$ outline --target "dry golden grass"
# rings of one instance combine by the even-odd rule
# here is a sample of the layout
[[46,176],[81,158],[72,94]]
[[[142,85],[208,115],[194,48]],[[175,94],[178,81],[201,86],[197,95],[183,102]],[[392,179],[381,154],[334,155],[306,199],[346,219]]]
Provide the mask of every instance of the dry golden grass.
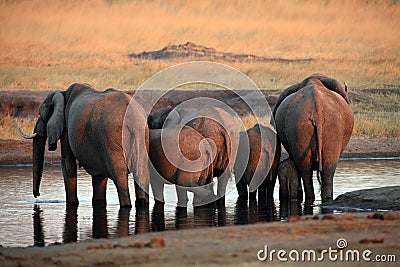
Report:
[[22,120],[14,118],[10,116],[5,116],[0,118],[0,136],[2,140],[22,140],[21,136],[18,134],[17,129],[18,124],[19,124],[23,132],[28,134],[33,133],[33,131],[36,121],[33,119],[26,119]]
[[[223,62],[245,73],[261,88],[282,89],[301,80],[312,73],[319,72],[348,83],[351,88],[400,87],[400,3],[392,0],[373,1],[359,0],[317,1],[295,0],[277,0],[221,1],[205,0],[169,1],[155,0],[133,1],[121,0],[55,1],[47,0],[13,1],[0,0],[0,90],[30,89],[35,90],[64,89],[74,82],[86,82],[99,89],[111,87],[122,89],[136,89],[148,78],[166,67],[187,61],[180,59],[165,61],[130,59],[127,54],[160,49],[169,44],[180,44],[189,41],[227,52],[293,59],[313,58],[311,62],[283,63],[276,62],[264,63],[235,63]],[[353,105],[356,116],[355,135],[400,136],[398,110],[377,111],[375,107]],[[16,138],[7,128],[16,127],[12,118],[2,118],[0,129],[1,139]],[[247,128],[255,122],[249,117],[243,117]]]
[[178,44],[190,41],[232,53],[246,53],[269,57],[298,58],[314,58],[313,62],[299,63],[228,63],[250,76],[260,87],[281,89],[302,79],[312,73],[320,72],[346,82],[353,87],[363,87],[400,86],[400,51],[398,43],[400,35],[400,4],[390,0],[376,1],[350,0],[329,1],[273,0],[227,1],[198,0],[186,1],[101,1],[45,1],[41,0],[23,1],[3,1],[0,6],[0,90],[25,89],[44,89],[65,88],[73,82],[87,82],[100,89],[111,87],[126,89],[135,89],[150,76],[160,70],[185,60],[159,61],[133,60],[126,56],[130,53],[157,50],[168,44]]

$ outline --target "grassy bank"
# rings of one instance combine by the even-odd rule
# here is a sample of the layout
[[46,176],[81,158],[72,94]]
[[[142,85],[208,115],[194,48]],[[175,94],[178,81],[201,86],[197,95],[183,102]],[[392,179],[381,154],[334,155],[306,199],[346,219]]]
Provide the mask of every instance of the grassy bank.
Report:
[[187,60],[140,60],[128,58],[127,54],[157,50],[169,44],[180,44],[189,41],[227,52],[293,59],[312,58],[309,62],[281,63],[277,62],[263,63],[227,63],[247,74],[261,88],[282,89],[315,72],[320,72],[348,83],[353,88],[399,87],[400,81],[400,50],[398,45],[400,22],[400,5],[395,1],[366,1],[362,0],[320,1],[285,0],[273,1],[252,0],[248,1],[160,1],[108,1],[104,0],[74,1],[2,1],[0,8],[0,90],[31,89],[36,90],[63,89],[73,82],[87,82],[97,88],[113,87],[123,89],[135,89],[158,70]]

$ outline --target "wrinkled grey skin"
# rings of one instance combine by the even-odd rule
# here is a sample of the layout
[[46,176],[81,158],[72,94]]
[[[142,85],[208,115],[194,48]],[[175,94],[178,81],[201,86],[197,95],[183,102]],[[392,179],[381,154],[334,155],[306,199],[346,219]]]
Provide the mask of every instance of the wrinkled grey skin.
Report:
[[[123,126],[125,112],[131,99],[130,95],[111,89],[101,92],[97,91],[85,84],[73,84],[65,91],[57,91],[49,94],[39,108],[40,115],[34,130],[37,135],[33,139],[33,193],[36,198],[40,195],[39,189],[43,171],[43,161],[46,139],[48,140],[48,148],[52,151],[57,148],[57,141],[61,140],[62,168],[64,179],[67,204],[78,204],[77,191],[77,160],[92,177],[93,193],[93,202],[106,202],[106,192],[107,178],[112,179],[117,189],[121,207],[132,207],[131,203],[128,185],[128,169],[127,164],[131,165],[135,179],[136,202],[140,204],[148,203],[149,176],[147,151],[148,147],[148,129],[146,125],[146,115],[140,104],[132,105],[130,125]],[[131,162],[126,162],[122,144],[123,129],[127,143],[132,144],[130,148],[134,153],[126,157]]]
[[315,200],[314,190],[312,180],[313,169],[317,171],[317,175],[321,176],[321,193],[322,201],[326,203],[332,200],[333,194],[333,178],[339,158],[350,139],[354,123],[354,116],[348,101],[347,92],[347,86],[344,88],[335,80],[319,74],[315,74],[307,78],[301,83],[287,88],[278,99],[277,103],[273,111],[278,138],[285,148],[294,162],[302,178],[305,194],[306,202],[311,203]]
[[173,110],[170,108],[163,108],[151,113],[148,118],[148,124],[150,129],[156,129],[162,127],[167,128],[172,126],[185,124],[193,128],[206,138],[211,139],[214,143],[216,148],[214,161],[213,162],[213,168],[214,176],[218,177],[217,197],[222,205],[224,202],[224,197],[227,183],[233,171],[234,161],[236,157],[239,140],[239,132],[234,122],[234,117],[221,108],[215,107],[208,107],[195,114],[186,110]]
[[301,200],[303,192],[302,193],[301,179],[299,175],[294,162],[289,157],[279,163],[278,168],[278,175],[280,187],[279,190],[279,197],[281,201],[288,201]]
[[[272,203],[273,197],[273,192],[276,181],[277,173],[277,168],[280,156],[280,147],[277,147],[276,136],[275,132],[268,127],[258,124],[256,124],[245,132],[240,132],[240,141],[238,151],[241,151],[237,155],[235,163],[235,175],[240,175],[241,171],[243,173],[236,184],[240,202],[245,202],[249,196],[250,201],[255,201],[257,191],[259,202],[267,201],[267,197]],[[249,151],[248,158],[244,151]],[[248,186],[250,192],[248,194]]]
[[[176,126],[164,129],[150,129],[150,147],[149,154],[152,165],[150,169],[151,173],[151,183],[155,199],[159,201],[164,202],[163,190],[165,182],[160,178],[163,178],[169,182],[186,188],[194,193],[194,199],[193,204],[197,205],[202,202],[202,197],[207,197],[211,192],[210,190],[198,188],[190,189],[190,187],[196,187],[203,186],[210,183],[213,175],[212,164],[212,146],[202,135],[192,128],[186,125],[184,126]],[[186,207],[188,201],[186,190],[177,188],[178,200],[178,206],[182,206]],[[173,153],[166,155],[169,152]]]

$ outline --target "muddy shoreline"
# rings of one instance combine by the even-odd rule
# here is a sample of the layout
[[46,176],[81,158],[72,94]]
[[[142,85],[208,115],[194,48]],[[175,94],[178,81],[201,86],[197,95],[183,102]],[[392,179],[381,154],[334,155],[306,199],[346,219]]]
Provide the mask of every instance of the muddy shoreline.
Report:
[[[369,258],[368,266],[375,266],[379,263],[375,260],[377,255],[393,256],[399,261],[399,253],[400,211],[389,213],[366,213],[316,216],[310,217],[291,216],[288,223],[275,222],[241,226],[233,226],[148,233],[123,238],[90,240],[77,243],[61,245],[55,245],[43,248],[36,247],[22,248],[0,248],[0,266],[126,266],[139,264],[143,266],[156,266],[165,265],[172,266],[211,265],[250,266],[262,264],[272,264],[279,266],[294,266],[315,264],[314,260],[300,262],[296,261],[280,262],[276,255],[261,262],[257,256],[265,257],[262,251],[267,246],[269,252],[282,249],[288,251],[295,249],[301,252],[305,250],[314,250],[319,256],[322,250],[331,248],[335,250],[340,239],[348,245],[342,251],[357,250],[361,253],[366,250],[371,250],[371,255],[365,259],[360,256],[360,262],[342,261],[338,258],[334,260],[324,256],[324,266],[342,265],[350,263],[363,265]],[[397,266],[395,262],[385,262],[385,266]]]

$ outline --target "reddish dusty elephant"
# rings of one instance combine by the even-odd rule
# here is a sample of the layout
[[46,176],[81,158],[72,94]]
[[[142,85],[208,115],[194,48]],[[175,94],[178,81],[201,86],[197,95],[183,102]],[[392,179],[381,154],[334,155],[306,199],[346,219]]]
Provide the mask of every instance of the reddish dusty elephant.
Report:
[[[41,105],[39,110],[40,116],[37,120],[33,136],[20,133],[24,138],[33,139],[33,193],[36,198],[40,195],[39,188],[43,172],[43,164],[46,139],[48,143],[48,150],[56,150],[58,140],[61,140],[62,169],[64,178],[67,204],[78,204],[77,191],[77,161],[92,177],[94,203],[105,202],[106,198],[106,187],[108,178],[112,179],[117,189],[121,207],[131,207],[131,203],[128,184],[128,174],[130,170],[135,178],[136,203],[140,206],[148,203],[149,172],[147,152],[149,143],[148,130],[146,122],[146,115],[142,107],[128,95],[113,89],[109,89],[103,92],[96,91],[88,85],[75,83],[71,85],[66,91],[56,91],[49,94]],[[129,153],[124,152],[124,147],[129,149]]]
[[348,100],[347,91],[347,86],[344,88],[335,80],[320,74],[315,74],[308,77],[302,82],[286,89],[278,99],[273,111],[278,137],[294,162],[303,181],[306,201],[313,202],[315,198],[314,190],[312,180],[313,170],[316,170],[321,179],[321,193],[322,201],[326,202],[333,199],[333,178],[339,158],[349,141],[352,131],[354,123],[354,116]]

